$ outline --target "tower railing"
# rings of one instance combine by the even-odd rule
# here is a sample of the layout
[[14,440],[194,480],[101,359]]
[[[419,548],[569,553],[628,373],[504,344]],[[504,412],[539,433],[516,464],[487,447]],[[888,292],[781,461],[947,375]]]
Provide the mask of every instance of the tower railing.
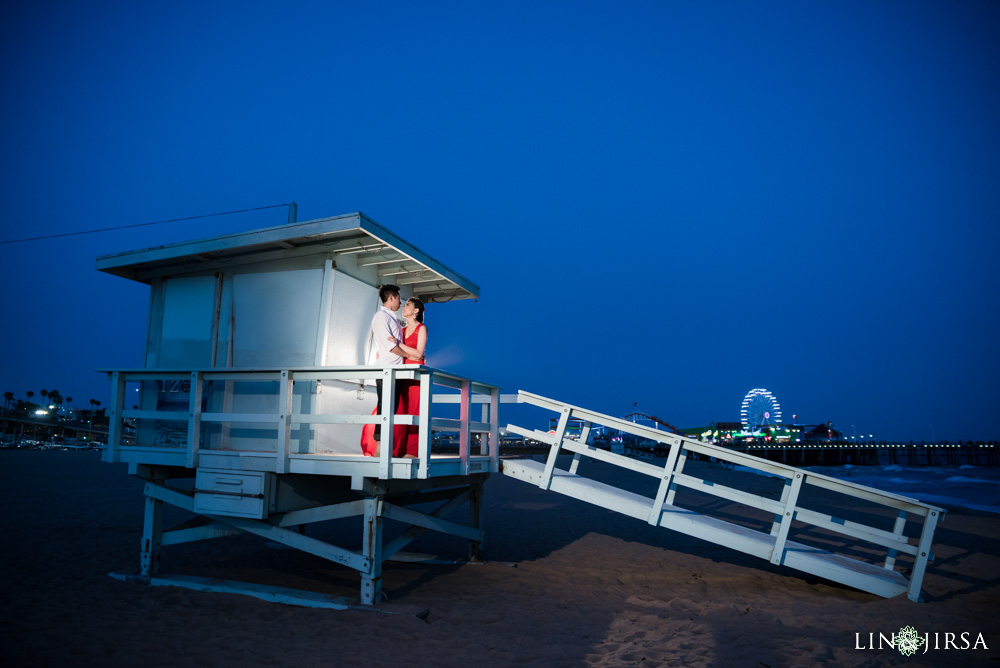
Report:
[[[293,437],[302,426],[379,424],[383,434],[392,434],[394,425],[418,425],[417,479],[431,476],[431,452],[434,432],[458,433],[459,473],[470,473],[474,459],[488,458],[490,472],[498,469],[500,388],[455,373],[420,365],[385,366],[304,367],[280,369],[108,369],[112,387],[109,416],[109,436],[103,459],[111,463],[122,461],[123,453],[146,453],[150,463],[156,463],[156,453],[184,453],[183,466],[196,469],[203,454],[209,450],[241,451],[241,447],[234,435],[233,425],[250,426],[271,436],[263,437],[267,449],[262,453],[259,446],[244,448],[248,452],[274,455],[274,473],[290,473],[290,460],[297,455],[361,455],[360,444],[356,452],[317,452],[317,439]],[[296,383],[336,383],[357,388],[358,393],[374,390],[371,382],[382,379],[382,411],[378,415],[347,410],[324,412],[317,401],[296,401]],[[238,383],[270,384],[259,401],[270,408],[251,412],[233,411],[235,388]],[[397,413],[395,397],[397,380],[416,380],[419,384],[419,415]],[[379,478],[391,478],[394,461],[390,447],[382,447],[377,460]],[[173,428],[156,430],[156,435],[137,427],[144,421],[172,424]],[[174,387],[174,402],[159,401],[155,388]],[[217,445],[210,445],[206,439],[206,432],[211,429]],[[130,444],[126,436],[130,431],[135,434]],[[128,409],[130,395],[137,404]],[[444,409],[442,405],[458,405],[456,409]]]

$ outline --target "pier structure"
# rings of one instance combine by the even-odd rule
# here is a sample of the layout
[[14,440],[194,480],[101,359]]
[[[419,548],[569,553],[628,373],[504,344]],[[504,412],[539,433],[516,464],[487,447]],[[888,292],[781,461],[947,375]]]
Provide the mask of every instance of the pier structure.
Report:
[[753,443],[725,444],[725,448],[774,461],[799,466],[879,465],[922,466],[1000,466],[1000,449],[993,443],[949,443],[933,444],[857,442],[811,442],[807,443]]

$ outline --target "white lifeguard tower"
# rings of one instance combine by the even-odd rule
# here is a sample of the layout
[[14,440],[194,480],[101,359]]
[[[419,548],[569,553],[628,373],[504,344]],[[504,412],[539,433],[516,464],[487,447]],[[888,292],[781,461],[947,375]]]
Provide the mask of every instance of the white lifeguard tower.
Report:
[[[549,445],[547,460],[499,459],[500,387],[428,366],[372,366],[369,321],[379,305],[376,285],[399,284],[404,299],[417,295],[427,304],[478,297],[479,287],[359,212],[340,216],[99,257],[97,269],[151,285],[144,368],[107,370],[112,382],[109,437],[104,461],[128,463],[128,472],[144,480],[145,508],[139,575],[112,574],[151,583],[248,594],[269,600],[342,609],[354,602],[308,592],[158,573],[162,547],[247,532],[352,568],[361,575],[361,604],[379,603],[385,560],[424,561],[433,557],[408,553],[403,548],[428,529],[468,540],[470,560],[480,557],[483,538],[483,482],[494,472],[798,570],[887,597],[904,593],[918,601],[941,507],[854,484],[521,391],[504,399],[534,405],[559,415],[554,434],[508,425],[506,431]],[[398,424],[419,426],[419,452],[415,459],[393,458],[389,446],[376,458],[361,455],[361,427],[378,422],[386,435]],[[602,425],[670,446],[664,464],[638,460],[590,445],[589,433]],[[712,458],[766,474],[776,482],[767,492],[733,489],[685,465],[693,457]],[[612,464],[658,481],[652,498],[582,476],[582,461]],[[311,523],[350,517],[360,518],[361,551],[305,535]],[[420,415],[395,415],[393,393],[397,378],[420,381]],[[694,495],[707,495],[751,509],[760,516],[748,524],[689,500]],[[811,491],[850,497],[859,512],[845,518],[829,514]],[[164,502],[189,511],[195,518],[165,530],[161,521]],[[834,547],[842,540],[874,546],[885,558],[857,558],[857,551]],[[458,451],[434,447],[434,432],[458,432]],[[401,534],[383,541],[385,518],[409,525]],[[377,378],[383,380],[382,414],[373,415]],[[580,435],[569,439],[566,427],[579,421]],[[567,468],[558,468],[563,452],[573,455]]]
[[[387,558],[417,560],[400,549],[427,528],[469,539],[471,558],[476,558],[482,541],[481,512],[482,484],[488,474],[498,470],[498,388],[439,369],[422,366],[377,367],[369,365],[371,317],[379,307],[378,284],[399,284],[403,300],[416,295],[427,304],[479,297],[479,287],[362,214],[352,214],[99,257],[97,269],[151,285],[145,368],[109,370],[113,386],[106,462],[127,462],[130,473],[145,479],[146,509],[140,577],[156,577],[161,546],[222,536],[244,531],[344,564],[362,573],[362,603],[379,601],[382,562]],[[385,434],[398,424],[420,424],[419,456],[415,459],[393,458],[388,447],[376,458],[361,455],[361,427],[379,421]],[[350,516],[363,517],[364,546],[361,554],[310,538],[299,530],[308,523]],[[420,380],[420,416],[393,414],[395,379]],[[165,532],[160,524],[163,502],[197,513],[200,519]],[[431,454],[434,431],[458,432],[458,452]],[[411,525],[411,530],[383,546],[381,524],[388,517]],[[468,524],[441,518],[462,503],[470,507]],[[383,413],[374,417],[376,377],[385,379]],[[444,501],[435,513],[425,514],[407,506],[434,500]],[[193,490],[174,483],[195,476]]]

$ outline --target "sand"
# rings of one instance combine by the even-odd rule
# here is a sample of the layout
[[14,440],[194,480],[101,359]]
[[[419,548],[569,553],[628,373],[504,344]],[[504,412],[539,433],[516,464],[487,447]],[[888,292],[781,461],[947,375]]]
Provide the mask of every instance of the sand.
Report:
[[[936,559],[924,580],[927,602],[882,598],[831,583],[495,475],[486,482],[488,563],[448,565],[386,564],[383,585],[391,609],[428,611],[426,616],[312,609],[268,603],[248,597],[120,582],[107,576],[110,571],[137,571],[143,502],[141,481],[127,475],[124,466],[103,464],[95,452],[1,451],[0,498],[3,502],[0,666],[86,665],[91,666],[470,666],[613,666],[996,665],[1000,657],[1000,515],[955,509],[935,534]],[[357,573],[303,553],[277,548],[255,537],[239,537],[164,548],[162,571],[266,583],[358,597]],[[938,649],[908,657],[889,647],[868,649],[870,633],[889,635],[908,624],[944,646],[945,633],[966,634],[973,644],[981,633],[988,649]],[[413,550],[460,557],[465,549],[462,541],[436,535],[422,538]],[[334,523],[324,531],[355,533],[354,525]],[[751,475],[740,484],[757,484]]]

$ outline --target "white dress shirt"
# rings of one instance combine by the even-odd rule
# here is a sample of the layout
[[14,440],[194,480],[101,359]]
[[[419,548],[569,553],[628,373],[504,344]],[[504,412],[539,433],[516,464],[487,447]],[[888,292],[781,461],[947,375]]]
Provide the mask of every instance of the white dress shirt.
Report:
[[397,341],[402,341],[402,334],[399,322],[396,318],[395,313],[383,305],[373,316],[371,328],[373,336],[373,350],[375,354],[374,364],[382,366],[400,365],[404,363],[403,357],[390,352],[397,344],[387,339],[391,336]]

